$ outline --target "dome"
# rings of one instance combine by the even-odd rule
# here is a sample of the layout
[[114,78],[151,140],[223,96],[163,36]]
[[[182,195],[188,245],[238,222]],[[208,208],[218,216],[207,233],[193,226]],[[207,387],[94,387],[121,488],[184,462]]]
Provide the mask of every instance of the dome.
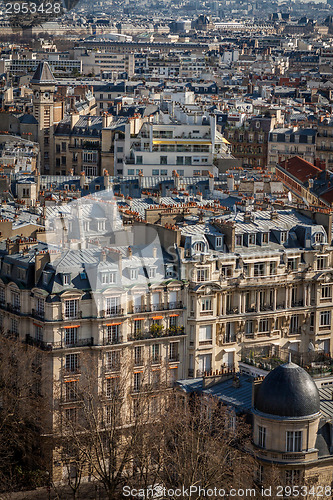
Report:
[[266,414],[282,417],[303,417],[313,415],[320,411],[320,401],[318,389],[310,376],[304,369],[293,363],[290,362],[279,366],[270,372],[263,381],[258,390],[255,403],[255,408],[259,411]]

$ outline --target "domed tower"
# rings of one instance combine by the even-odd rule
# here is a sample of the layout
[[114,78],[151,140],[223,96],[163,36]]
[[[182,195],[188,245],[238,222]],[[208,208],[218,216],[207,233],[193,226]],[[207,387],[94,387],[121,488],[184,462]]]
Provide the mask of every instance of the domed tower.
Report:
[[295,484],[303,481],[307,463],[318,459],[318,451],[316,447],[316,440],[320,417],[320,401],[318,389],[310,376],[304,369],[293,363],[289,362],[276,368],[268,374],[261,383],[254,386],[254,404],[253,413],[254,417],[253,440],[257,456],[262,463],[261,468],[268,462],[273,463],[281,469],[281,484]]

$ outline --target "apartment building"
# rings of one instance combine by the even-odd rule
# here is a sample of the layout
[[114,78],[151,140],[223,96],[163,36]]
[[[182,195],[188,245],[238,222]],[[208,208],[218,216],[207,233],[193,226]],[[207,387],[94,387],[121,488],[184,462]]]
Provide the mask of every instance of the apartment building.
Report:
[[298,156],[313,164],[316,158],[316,137],[317,131],[314,129],[293,129],[282,128],[276,129],[270,132],[268,146],[268,166],[273,169],[277,163],[288,159],[294,156]]
[[318,132],[316,138],[316,144],[317,156],[322,163],[326,165],[326,169],[332,169],[333,165],[333,123],[328,119],[324,119],[323,121],[318,123]]
[[103,73],[107,73],[110,74],[112,78],[118,78],[118,75],[126,73],[129,79],[134,73],[134,54],[121,54],[105,51],[98,51],[85,51],[78,56],[79,59],[82,65],[82,73],[86,75],[91,74],[99,75]]
[[[48,246],[31,238],[8,239],[1,248],[0,301],[0,324],[3,332],[42,349],[48,354],[42,391],[47,394],[54,409],[49,432],[56,432],[60,418],[74,422],[77,417],[79,405],[77,388],[84,364],[90,362],[96,375],[96,389],[104,399],[106,413],[113,386],[123,372],[128,373],[125,418],[131,417],[137,394],[144,386],[153,391],[153,405],[158,404],[159,398],[173,387],[174,381],[185,376],[186,344],[186,331],[184,313],[185,300],[183,283],[176,279],[165,279],[164,268],[159,249],[154,246],[142,259],[142,230],[139,237],[141,245],[138,251],[128,229],[115,222],[114,204],[103,199],[103,203],[80,204],[68,211],[67,227],[63,231],[61,211],[49,208],[47,212]],[[53,462],[53,477],[55,481],[64,479],[63,464],[58,459]],[[110,223],[115,239],[115,247],[110,242]],[[93,239],[95,244],[86,249],[81,249]],[[135,245],[125,246],[123,241],[131,241]],[[77,217],[77,211],[85,214],[83,219]],[[97,240],[105,243],[107,247],[96,244]],[[81,240],[80,251],[76,243]]]
[[228,143],[216,129],[216,117],[212,115],[205,115],[197,105],[176,105],[170,102],[169,106],[170,110],[168,116],[161,113],[152,117],[151,121],[143,124],[138,134],[132,138],[131,148],[128,155],[124,161],[124,175],[137,175],[140,171],[146,176],[172,176],[175,172],[180,176],[185,177],[214,175],[218,172],[213,161],[223,153],[228,153]]

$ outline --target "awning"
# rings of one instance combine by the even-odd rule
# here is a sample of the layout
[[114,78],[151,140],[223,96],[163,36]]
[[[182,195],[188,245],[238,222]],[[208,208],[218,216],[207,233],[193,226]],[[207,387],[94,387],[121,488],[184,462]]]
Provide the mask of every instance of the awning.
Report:
[[64,326],[64,329],[78,328],[81,326],[79,325],[70,325],[68,326]]
[[154,320],[158,320],[163,319],[163,316],[155,316],[151,318]]
[[134,374],[143,373],[143,370],[139,371],[134,371]]
[[144,318],[133,318],[133,321],[140,321],[146,319]]
[[235,352],[236,350],[236,348],[224,348],[223,351],[226,352]]
[[38,327],[43,328],[43,325],[41,325],[37,323],[33,323],[33,325]]
[[179,367],[177,366],[169,366],[169,369],[176,369]]
[[180,315],[178,314],[171,314],[170,317],[177,317]]
[[299,343],[302,341],[300,340],[290,340],[287,342],[291,344],[295,343]]
[[80,381],[78,379],[74,379],[72,380],[64,380],[65,383],[76,382]]
[[106,326],[115,326],[120,325],[123,323],[121,322],[116,322],[114,323],[110,323],[104,325]]

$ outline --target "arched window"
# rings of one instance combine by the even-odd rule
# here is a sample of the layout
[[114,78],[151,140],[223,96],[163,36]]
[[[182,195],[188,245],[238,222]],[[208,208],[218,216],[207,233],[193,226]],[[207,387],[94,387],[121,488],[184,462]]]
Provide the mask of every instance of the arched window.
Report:
[[202,242],[198,242],[196,243],[195,243],[193,247],[196,252],[205,252],[205,244]]

